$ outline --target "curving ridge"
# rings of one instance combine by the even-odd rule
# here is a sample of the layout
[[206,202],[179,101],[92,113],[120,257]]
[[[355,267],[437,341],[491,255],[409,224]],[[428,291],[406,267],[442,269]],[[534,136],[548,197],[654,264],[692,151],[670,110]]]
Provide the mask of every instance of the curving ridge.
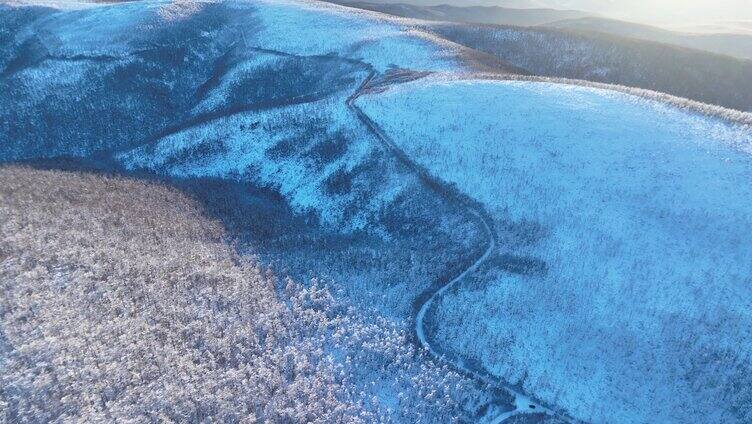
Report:
[[514,398],[514,409],[494,417],[491,422],[500,423],[514,416],[534,413],[566,418],[559,413],[526,395],[519,390],[503,383],[483,370],[460,361],[449,360],[446,355],[430,343],[425,333],[425,316],[435,300],[474,272],[496,252],[498,242],[496,233],[493,229],[493,221],[483,207],[462,194],[455,191],[446,184],[430,174],[429,171],[414,161],[384,133],[374,121],[354,103],[356,99],[366,92],[378,73],[373,70],[353,94],[346,99],[346,105],[369,130],[382,143],[407,167],[418,174],[421,181],[438,194],[449,201],[458,204],[477,219],[487,236],[487,247],[479,257],[457,275],[444,283],[430,287],[417,299],[426,299],[417,308],[415,319],[415,333],[419,342],[436,360],[449,363],[460,373],[486,384],[500,387],[508,394]]

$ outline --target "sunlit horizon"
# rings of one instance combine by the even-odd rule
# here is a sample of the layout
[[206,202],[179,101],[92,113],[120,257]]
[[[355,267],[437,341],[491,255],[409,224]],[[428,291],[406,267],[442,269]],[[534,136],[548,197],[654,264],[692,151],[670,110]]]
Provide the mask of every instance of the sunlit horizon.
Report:
[[611,17],[672,26],[685,26],[735,22],[749,20],[752,24],[752,1],[746,0],[616,0],[597,2],[590,0],[564,0],[560,3],[572,3],[573,8],[580,8],[586,11],[600,13]]

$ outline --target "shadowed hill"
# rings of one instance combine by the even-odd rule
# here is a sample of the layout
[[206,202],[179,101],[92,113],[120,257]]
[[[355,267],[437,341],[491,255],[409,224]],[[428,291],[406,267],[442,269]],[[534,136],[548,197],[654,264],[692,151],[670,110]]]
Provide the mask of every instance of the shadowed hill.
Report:
[[[463,211],[426,188],[411,170],[394,158],[348,110],[346,102],[372,74],[380,81],[415,70],[418,76],[435,71],[462,69],[462,60],[436,38],[384,17],[322,3],[265,1],[216,3],[152,1],[64,9],[32,8],[36,12],[21,20],[27,8],[0,6],[0,20],[11,22],[0,56],[0,102],[5,106],[0,113],[0,161],[92,169],[154,179],[181,187],[199,199],[206,213],[224,224],[239,253],[251,254],[283,276],[302,282],[323,278],[373,322],[387,323],[401,335],[386,344],[396,357],[361,349],[350,354],[332,341],[322,348],[339,361],[353,364],[349,378],[367,409],[380,419],[410,422],[442,422],[480,417],[492,401],[505,406],[510,402],[439,364],[440,374],[421,374],[433,364],[412,343],[410,317],[415,299],[447,274],[453,274],[474,256],[479,232]],[[437,396],[427,408],[415,408],[429,394]],[[359,342],[379,342],[365,332]],[[412,405],[410,409],[398,408],[400,402]]]
[[[450,41],[498,58],[505,69],[533,75],[586,80],[653,90],[702,102],[744,111],[752,110],[752,62],[744,59],[752,56],[751,38],[743,35],[685,35],[647,26],[592,17],[585,17],[551,22],[547,19],[562,14],[585,14],[580,12],[533,9],[508,9],[438,6],[425,7],[400,4],[357,2],[343,4],[400,16],[420,19],[457,22],[427,23],[423,27]],[[526,26],[543,24],[539,27]]]
[[722,54],[742,59],[752,59],[752,35],[723,33],[694,34],[677,32],[666,30],[656,27],[617,20],[593,17],[569,19],[544,24],[548,27],[586,32],[597,32],[619,36],[655,42],[702,50],[718,54]]
[[471,6],[459,7],[446,4],[433,6],[421,6],[403,3],[377,3],[357,1],[335,0],[333,3],[380,12],[397,16],[427,20],[478,23],[525,26],[541,25],[562,20],[575,19],[591,15],[588,13],[572,10],[542,9],[518,9],[493,6]]
[[445,23],[425,24],[442,37],[465,46],[493,55],[510,64],[535,75],[585,80],[648,89],[711,104],[744,111],[752,111],[752,69],[751,61],[663,44],[603,34],[587,33],[544,28]]

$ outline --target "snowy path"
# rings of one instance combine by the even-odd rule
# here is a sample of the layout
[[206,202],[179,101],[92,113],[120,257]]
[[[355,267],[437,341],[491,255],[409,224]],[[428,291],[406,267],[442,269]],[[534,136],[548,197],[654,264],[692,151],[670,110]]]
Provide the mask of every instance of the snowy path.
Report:
[[[482,206],[461,193],[452,189],[415,162],[384,133],[377,124],[353,102],[366,91],[377,76],[383,76],[367,63],[355,60],[344,61],[362,66],[370,70],[369,74],[353,93],[345,101],[346,106],[367,129],[393,154],[409,169],[417,174],[420,180],[436,193],[449,201],[459,205],[478,220],[486,233],[488,242],[485,250],[475,261],[447,282],[433,286],[418,299],[426,299],[418,310],[415,320],[416,337],[421,345],[438,361],[447,362],[460,373],[486,385],[502,389],[514,399],[514,409],[502,412],[495,408],[489,408],[481,422],[501,423],[512,417],[523,414],[543,414],[564,418],[557,413],[512,387],[504,384],[499,379],[483,370],[459,360],[451,360],[428,341],[425,332],[425,319],[427,312],[437,298],[461,282],[475,271],[495,253],[498,244],[493,226],[493,221]],[[165,137],[226,117],[249,112],[274,109],[316,101],[329,94],[328,90],[310,93],[288,98],[275,99],[249,104],[240,104],[223,109],[202,114],[165,129],[138,144],[139,145],[151,144]],[[251,48],[264,53],[295,57],[305,57],[309,58],[318,56],[300,56],[274,50]]]
[[[487,235],[488,245],[482,255],[455,277],[438,287],[431,287],[426,295],[427,299],[420,307],[416,315],[415,324],[416,335],[421,345],[438,361],[448,362],[459,372],[490,386],[496,386],[501,388],[514,398],[515,409],[504,412],[494,417],[483,417],[483,422],[501,423],[512,417],[523,414],[543,414],[565,418],[512,387],[500,383],[499,379],[480,369],[475,369],[460,361],[452,361],[430,344],[425,334],[425,315],[435,300],[475,271],[494,254],[497,246],[496,233],[493,229],[493,222],[482,206],[467,198],[462,194],[451,190],[441,181],[415,162],[382,131],[377,124],[353,102],[362,95],[377,74],[374,70],[369,75],[359,87],[346,101],[346,105],[367,128],[394,154],[410,169],[417,173],[422,181],[441,196],[459,204],[478,219]],[[489,407],[489,413],[494,413],[493,409]]]

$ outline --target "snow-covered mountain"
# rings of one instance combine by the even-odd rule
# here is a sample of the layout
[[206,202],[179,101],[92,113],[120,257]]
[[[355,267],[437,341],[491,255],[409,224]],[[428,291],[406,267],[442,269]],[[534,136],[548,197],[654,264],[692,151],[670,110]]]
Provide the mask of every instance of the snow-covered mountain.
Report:
[[746,411],[751,393],[744,389],[749,373],[750,286],[744,282],[752,275],[752,249],[741,229],[752,226],[752,134],[747,130],[623,94],[563,85],[510,81],[445,80],[439,77],[406,84],[357,101],[409,157],[483,204],[491,217],[499,248],[485,267],[440,298],[429,316],[436,326],[431,336],[450,355],[469,356],[493,373],[588,422],[745,422],[751,418]]
[[550,23],[546,26],[577,31],[602,33],[631,38],[701,50],[752,61],[752,35],[740,33],[730,33],[720,30],[715,33],[702,34],[671,31],[656,27],[611,19],[588,17],[587,18],[569,19]]
[[[171,183],[201,202],[206,214],[222,221],[240,253],[252,255],[277,274],[299,281],[327,281],[341,300],[396,336],[362,341],[364,354],[354,355],[352,346],[325,345],[320,354],[344,366],[368,416],[387,422],[643,422],[658,417],[661,422],[748,422],[752,379],[749,294],[750,251],[745,230],[752,224],[752,128],[751,115],[642,89],[514,74],[514,66],[446,39],[430,24],[310,0],[198,2],[159,0],[100,5],[69,3],[0,5],[0,162],[113,173]],[[519,63],[537,53],[518,51]],[[524,41],[524,36],[509,31],[504,37]]]

